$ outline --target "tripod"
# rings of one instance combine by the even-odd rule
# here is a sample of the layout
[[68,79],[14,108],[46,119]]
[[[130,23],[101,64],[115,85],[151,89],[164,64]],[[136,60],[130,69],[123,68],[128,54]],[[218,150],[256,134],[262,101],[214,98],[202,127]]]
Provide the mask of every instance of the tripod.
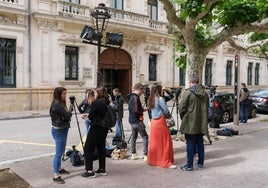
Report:
[[[69,111],[71,112],[74,111],[76,119],[78,130],[79,134],[82,147],[83,148],[84,148],[83,143],[81,132],[79,123],[77,113],[76,108],[78,108],[78,105],[76,101],[75,102],[75,97],[73,96],[71,96],[70,99],[71,102]],[[65,161],[69,158],[69,157],[65,159],[64,157],[65,155],[65,151],[62,156],[62,160]],[[73,144],[73,147],[72,145],[74,151],[75,147]]]

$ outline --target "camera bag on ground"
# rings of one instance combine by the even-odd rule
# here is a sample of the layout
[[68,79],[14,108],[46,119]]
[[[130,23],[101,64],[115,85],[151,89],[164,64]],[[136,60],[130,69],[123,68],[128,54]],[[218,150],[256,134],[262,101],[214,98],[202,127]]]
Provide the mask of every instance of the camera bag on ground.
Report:
[[238,135],[239,132],[234,130],[231,128],[224,128],[220,130],[216,130],[218,131],[216,132],[218,136],[229,136]]
[[117,146],[115,147],[119,149],[123,149],[127,148],[127,143],[123,138],[119,137],[114,137],[112,141],[112,145]]
[[72,148],[73,149],[66,152],[66,156],[68,157],[66,160],[69,158],[70,158],[70,160],[73,166],[77,167],[80,166],[84,165],[84,158],[80,151],[77,150],[73,144]]
[[113,108],[111,105],[108,105],[107,108],[107,110],[104,118],[103,118],[101,126],[106,128],[109,129],[115,126],[116,120],[116,110],[114,109]]

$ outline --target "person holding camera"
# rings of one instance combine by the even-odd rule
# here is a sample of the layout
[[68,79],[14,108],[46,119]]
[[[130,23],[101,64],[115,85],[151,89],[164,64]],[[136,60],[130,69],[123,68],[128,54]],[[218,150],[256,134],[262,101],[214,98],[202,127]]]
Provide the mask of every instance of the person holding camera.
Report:
[[[115,128],[116,128],[115,137],[116,138],[122,138],[122,131],[124,130],[121,130],[122,120],[124,111],[123,110],[123,105],[125,102],[124,98],[123,97],[118,88],[114,88],[116,89],[113,89],[113,95],[111,96],[112,102],[112,104],[117,111],[116,114],[117,112],[117,118]],[[123,129],[123,126],[122,127]]]
[[86,99],[85,99],[78,105],[78,109],[79,111],[82,115],[81,116],[83,120],[84,118],[85,126],[85,134],[87,135],[90,128],[90,121],[87,117],[89,112],[90,112],[91,105],[95,99],[95,95],[96,91],[93,89],[90,89],[86,90]]
[[[87,119],[88,118],[91,122],[91,127],[86,139],[84,147],[85,168],[85,172],[82,173],[81,176],[86,178],[87,177],[92,178],[96,177],[96,173],[97,174],[105,176],[107,174],[106,171],[106,159],[105,152],[106,138],[108,133],[108,129],[104,127],[101,126],[103,118],[104,118],[107,110],[107,107],[110,103],[108,94],[106,89],[102,87],[103,88],[98,88],[96,89],[96,93],[95,100],[92,102],[90,111],[89,111]],[[93,171],[93,163],[95,156],[95,149],[98,152],[99,168],[97,171]]]
[[204,149],[203,136],[208,133],[208,112],[209,100],[208,95],[205,89],[205,87],[199,84],[199,75],[191,75],[189,79],[189,83],[190,87],[183,92],[182,98],[179,104],[179,110],[181,121],[180,132],[185,135],[186,143],[187,159],[187,163],[179,168],[185,171],[193,171],[193,161],[197,146],[198,159],[197,166],[199,169],[203,169],[204,163]]
[[[67,174],[71,173],[65,170],[66,169],[61,168],[61,158],[65,151],[65,150],[67,139],[68,132],[70,127],[70,123],[72,115],[71,111],[68,110],[66,104],[66,94],[67,90],[62,87],[58,87],[54,89],[53,96],[53,100],[50,106],[50,109],[49,113],[51,118],[52,125],[51,132],[52,136],[55,141],[55,154],[53,160],[53,180],[55,183],[64,184],[64,180],[61,179],[61,175],[63,174]],[[71,106],[73,105],[72,103]]]
[[151,93],[149,97],[149,106],[151,110],[151,115],[152,117],[151,122],[149,142],[148,159],[148,164],[154,166],[159,166],[163,168],[167,168],[174,169],[178,167],[172,163],[174,163],[174,159],[173,146],[169,130],[168,126],[167,128],[166,118],[170,113],[167,107],[165,99],[163,96],[162,86],[159,84],[152,86]]
[[239,96],[240,108],[240,123],[247,123],[248,115],[247,110],[248,112],[248,105],[246,103],[247,99],[248,101],[249,94],[249,90],[247,88],[245,83],[241,83],[241,88],[239,92]]
[[132,154],[130,159],[134,160],[139,159],[139,158],[136,152],[136,141],[138,136],[138,132],[142,137],[143,141],[143,157],[144,161],[147,161],[148,145],[148,134],[147,134],[145,125],[143,121],[144,119],[143,112],[148,110],[148,108],[143,108],[140,100],[140,96],[144,93],[145,88],[144,87],[141,83],[137,83],[134,87],[134,92],[132,93],[127,96],[128,100],[129,120],[129,124],[130,122],[132,132],[131,137],[131,152]]

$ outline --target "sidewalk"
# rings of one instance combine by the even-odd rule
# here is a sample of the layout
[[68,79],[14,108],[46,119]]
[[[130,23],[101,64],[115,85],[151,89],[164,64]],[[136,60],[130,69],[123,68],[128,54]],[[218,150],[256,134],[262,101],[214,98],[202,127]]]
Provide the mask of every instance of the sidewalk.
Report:
[[[206,167],[203,171],[195,170],[192,172],[185,172],[179,169],[163,169],[156,167],[152,167],[148,165],[142,160],[136,160],[134,161],[126,159],[122,160],[114,160],[107,158],[106,163],[108,175],[104,177],[97,177],[93,179],[88,178],[84,178],[80,176],[83,171],[84,167],[73,167],[68,159],[64,164],[62,165],[72,173],[63,177],[66,183],[63,185],[55,184],[52,180],[51,163],[53,156],[48,156],[16,162],[8,165],[0,166],[0,169],[9,168],[30,184],[33,188],[46,188],[51,187],[55,188],[59,187],[82,188],[86,187],[111,188],[121,188],[126,187],[131,188],[152,187],[157,188],[168,187],[172,188],[183,187],[188,188],[192,187],[203,188],[217,187],[218,188],[231,186],[236,187],[248,187],[243,182],[239,182],[232,178],[231,174],[241,174],[241,168],[222,168],[223,166],[217,166],[213,161],[217,160],[221,161],[222,160],[225,166],[232,166],[233,162],[231,159],[227,161],[223,159],[226,156],[233,156],[236,161],[235,151],[226,149],[227,145],[227,142],[222,139],[229,139],[229,143],[238,144],[240,139],[245,139],[249,135],[254,136],[251,134],[259,131],[264,132],[268,130],[267,116],[260,118],[250,119],[247,124],[239,126],[235,126],[231,123],[221,125],[221,128],[229,127],[239,131],[240,136],[226,137],[220,137],[219,141],[215,142],[211,145],[206,145]],[[12,112],[1,113],[0,120],[43,117],[49,116],[47,111],[26,111],[11,113]],[[185,155],[185,143],[181,141],[173,141],[175,164],[179,166],[184,164],[186,160]],[[137,142],[137,150],[141,150],[142,146],[142,142]],[[267,186],[266,179],[262,187]],[[211,134],[214,134],[214,130],[210,129]],[[98,166],[97,162],[95,162],[94,167]],[[217,152],[223,150],[223,153]],[[266,178],[267,175],[262,175]]]

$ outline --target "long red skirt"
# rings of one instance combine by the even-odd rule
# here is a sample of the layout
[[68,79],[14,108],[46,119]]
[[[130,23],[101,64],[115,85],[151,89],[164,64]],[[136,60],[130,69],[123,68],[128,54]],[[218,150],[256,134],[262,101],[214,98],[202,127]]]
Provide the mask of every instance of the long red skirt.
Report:
[[166,123],[166,119],[164,116],[160,116],[162,117],[156,120],[152,119],[151,122],[150,133],[149,140],[148,157],[147,161],[149,165],[155,166],[159,166],[164,168],[168,168],[170,166],[174,163],[174,159],[173,146],[170,133]]

